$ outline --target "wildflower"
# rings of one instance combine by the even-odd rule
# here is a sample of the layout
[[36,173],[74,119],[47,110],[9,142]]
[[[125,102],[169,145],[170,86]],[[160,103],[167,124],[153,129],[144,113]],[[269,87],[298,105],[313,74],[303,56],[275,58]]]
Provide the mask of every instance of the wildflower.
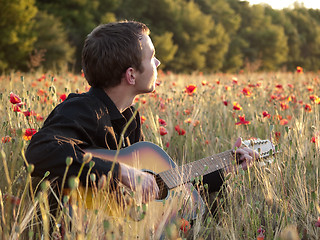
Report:
[[194,122],[193,120],[193,126],[195,127],[200,124],[200,121],[199,120],[195,120]]
[[271,116],[267,111],[263,111],[263,114],[262,112],[264,119],[265,117],[270,118]]
[[234,124],[237,125],[247,125],[252,123],[250,121],[246,121],[245,119],[245,115],[239,116],[241,115],[238,116],[240,121]]
[[287,84],[288,87],[293,88],[294,88],[293,84]]
[[296,67],[296,72],[300,74],[303,73],[303,68],[299,66]]
[[257,240],[264,240],[265,236],[264,235],[265,231],[261,226],[257,231],[259,235],[258,234]]
[[281,109],[284,110],[288,109],[289,107],[289,105],[285,103],[280,103]]
[[242,110],[242,108],[239,103],[235,102],[233,102],[233,110]]
[[160,118],[158,120],[160,125],[166,126],[167,125],[166,121]]
[[175,129],[178,133],[180,135],[185,135],[186,131],[182,128],[181,129],[179,125],[177,125],[176,124]]
[[181,218],[181,222],[180,229],[181,230],[185,233],[189,230],[190,230],[191,226],[189,222],[183,218]]
[[189,115],[191,112],[191,110],[189,109],[185,109],[184,112],[185,115]]
[[307,89],[309,92],[313,92],[313,87],[309,86],[308,85]]
[[227,85],[224,86],[224,87],[226,91],[230,91],[231,89],[231,87]]
[[223,101],[223,104],[226,106],[228,106],[228,101]]
[[204,79],[201,83],[203,87],[204,86],[208,84],[209,83],[205,80]]
[[185,92],[190,95],[191,95],[196,91],[197,87],[196,85],[192,84],[189,85],[185,87]]
[[166,144],[167,149],[169,147],[170,143],[168,141]]
[[146,97],[145,99],[144,97],[140,99],[140,102],[143,104],[147,103],[146,102]]
[[145,121],[146,119],[146,117],[145,116],[141,116],[140,119],[142,125]]
[[279,132],[275,132],[275,139],[277,143],[280,139],[281,133]]
[[313,143],[317,143],[317,139],[314,135],[311,139],[312,144]]
[[305,104],[304,109],[306,110],[304,111],[311,112],[312,111],[311,106],[310,104]]
[[21,103],[21,101],[20,97],[12,92],[10,94],[10,102],[13,104]]
[[286,119],[281,119],[280,121],[280,125],[287,125],[288,124],[288,120]]
[[44,119],[44,117],[39,114],[34,115],[36,116],[36,120],[39,121],[43,121]]
[[161,126],[159,127],[160,135],[162,136],[166,135],[168,133],[165,127]]
[[62,102],[65,101],[66,97],[66,94],[62,94],[61,93],[60,98],[62,101]]
[[210,141],[209,140],[205,140],[205,144],[208,145],[210,144]]
[[283,89],[283,85],[279,84],[277,84],[276,87],[277,89],[281,89],[282,90]]
[[219,85],[220,84],[220,80],[216,80],[216,84]]
[[16,112],[21,112],[20,107],[18,105],[14,105],[13,107],[13,111]]
[[28,110],[26,111],[23,112],[23,113],[26,117],[30,117],[31,116],[31,112]]
[[2,143],[6,143],[10,142],[12,138],[9,136],[4,136],[6,137],[2,137]]
[[28,130],[27,128],[23,137],[23,139],[27,141],[30,140],[31,140],[32,136],[37,132],[35,129],[28,128]]
[[250,97],[252,93],[251,92],[248,88],[244,87],[246,88],[243,88],[242,92],[244,95],[249,97],[249,95]]
[[190,118],[187,119],[183,122],[187,123],[191,123],[192,121],[192,119]]
[[233,77],[232,80],[233,84],[238,84],[238,78],[237,77]]

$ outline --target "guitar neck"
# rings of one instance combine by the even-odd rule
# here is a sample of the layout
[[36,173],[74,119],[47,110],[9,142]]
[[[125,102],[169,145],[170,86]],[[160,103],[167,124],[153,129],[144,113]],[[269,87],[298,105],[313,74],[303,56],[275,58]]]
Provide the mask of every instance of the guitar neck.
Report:
[[206,175],[224,168],[231,165],[234,158],[233,150],[229,150],[224,152],[189,163],[163,172],[159,173],[159,175],[165,183],[169,189],[171,189],[181,185],[185,183],[193,181],[195,178]]

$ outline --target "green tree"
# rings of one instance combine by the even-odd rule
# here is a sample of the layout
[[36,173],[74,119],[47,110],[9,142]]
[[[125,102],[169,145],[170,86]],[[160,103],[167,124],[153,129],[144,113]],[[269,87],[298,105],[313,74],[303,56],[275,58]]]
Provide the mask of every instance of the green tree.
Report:
[[290,67],[294,68],[297,66],[301,66],[310,71],[315,71],[319,70],[320,66],[320,27],[318,22],[316,18],[313,14],[314,12],[300,6],[296,6],[293,10],[286,10],[285,13],[290,20],[292,24],[295,28],[295,33],[293,40],[299,45],[299,49],[295,50],[300,54],[290,62]]
[[33,45],[36,39],[31,30],[34,23],[33,18],[37,12],[34,0],[0,0],[0,31],[1,35],[0,42],[0,73],[6,70],[10,69],[14,69],[27,70],[27,64],[29,53],[32,51]]
[[[67,39],[67,34],[63,27],[62,22],[58,18],[43,11],[39,11],[35,19],[36,23],[33,29],[36,34],[37,38],[36,42],[34,44],[34,58],[37,58],[37,54],[44,54],[44,60],[40,65],[46,70],[58,70],[67,69],[69,63],[73,63],[74,55],[74,47],[71,47]],[[34,64],[40,64],[39,62]]]
[[68,34],[68,39],[72,46],[76,46],[75,57],[75,69],[78,71],[81,67],[81,53],[85,37],[91,32],[93,28],[102,23],[106,23],[106,21],[114,21],[115,19],[114,10],[117,8],[118,4],[117,0],[57,0],[53,1],[43,0],[37,0],[37,4],[38,8],[52,14],[58,18],[60,18],[64,25],[64,27]]

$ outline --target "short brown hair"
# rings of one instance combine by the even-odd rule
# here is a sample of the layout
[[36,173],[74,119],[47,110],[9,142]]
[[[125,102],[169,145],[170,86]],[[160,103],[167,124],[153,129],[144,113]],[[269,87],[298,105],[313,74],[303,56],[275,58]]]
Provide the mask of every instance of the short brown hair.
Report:
[[141,66],[142,56],[142,49],[141,42],[142,34],[146,34],[149,35],[150,31],[148,27],[143,23],[132,21],[122,21],[111,23],[101,25],[95,28],[86,38],[82,52],[82,66],[86,79],[90,86],[107,88],[115,86],[119,84],[122,76],[129,67],[133,67],[142,73],[143,70]]

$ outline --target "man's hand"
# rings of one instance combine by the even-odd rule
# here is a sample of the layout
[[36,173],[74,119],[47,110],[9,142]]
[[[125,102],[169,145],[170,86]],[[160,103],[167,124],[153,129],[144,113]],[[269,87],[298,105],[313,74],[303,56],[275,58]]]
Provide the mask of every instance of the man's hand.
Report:
[[254,150],[247,147],[243,147],[241,146],[242,142],[242,140],[240,136],[236,141],[234,145],[233,149],[235,149],[234,154],[236,154],[241,165],[244,170],[253,165],[254,160],[258,159],[259,157],[259,156],[258,152]]
[[[154,200],[159,194],[159,188],[154,177],[150,174],[139,170],[137,169],[121,163],[120,165],[121,169],[121,182],[126,186],[130,188],[131,190],[136,191],[138,190],[140,185],[142,192],[142,202],[145,203],[149,201]],[[138,178],[140,179],[140,183],[138,183]]]

